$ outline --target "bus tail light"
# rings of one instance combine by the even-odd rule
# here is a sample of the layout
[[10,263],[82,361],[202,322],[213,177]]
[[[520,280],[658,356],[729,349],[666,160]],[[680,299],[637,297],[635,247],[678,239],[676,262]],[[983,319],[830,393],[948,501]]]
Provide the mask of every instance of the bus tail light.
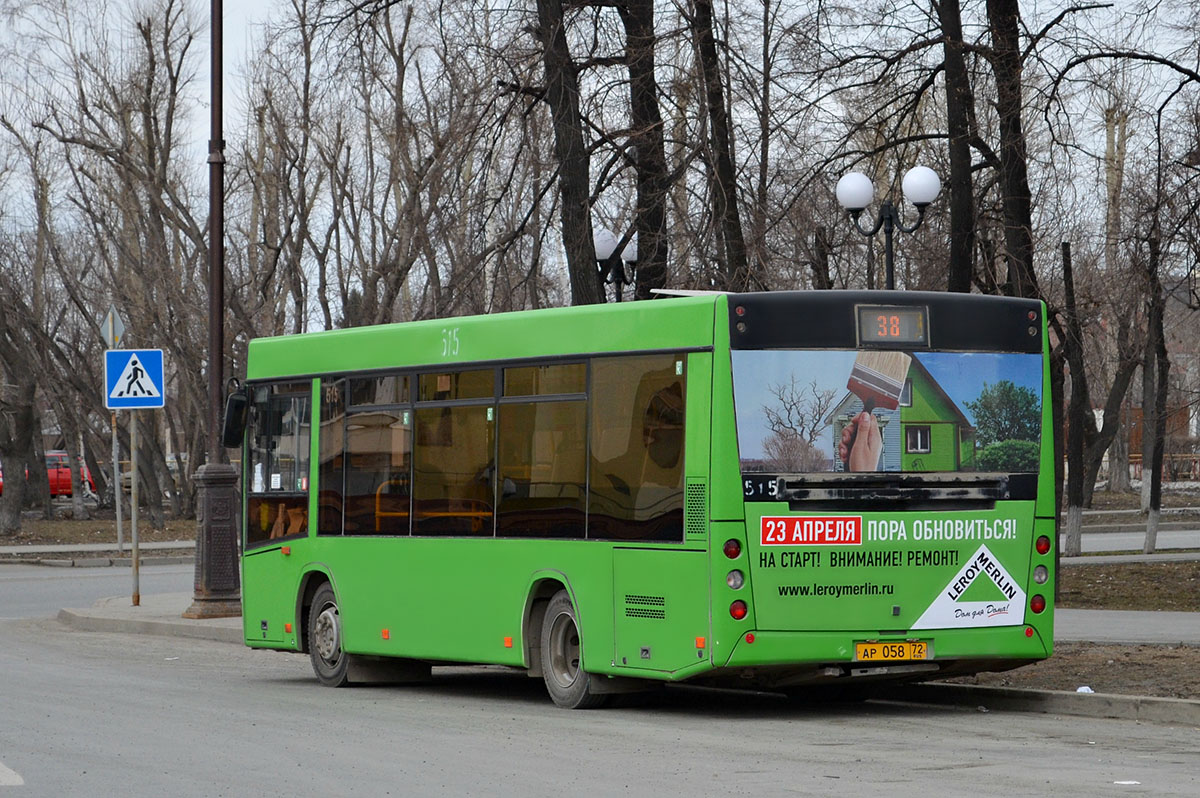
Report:
[[728,539],[723,546],[723,552],[728,559],[737,559],[741,553],[741,544],[739,540],[735,539]]
[[1035,547],[1038,554],[1043,555],[1047,554],[1050,550],[1051,544],[1050,537],[1043,535],[1038,537],[1035,543]]
[[741,600],[735,600],[730,606],[730,615],[736,620],[742,620],[748,615],[748,608],[746,602]]
[[1039,614],[1045,610],[1046,606],[1046,600],[1042,595],[1036,594],[1031,598],[1029,606],[1032,612],[1036,614]]
[[744,576],[742,571],[736,569],[730,571],[727,575],[727,586],[735,591],[742,588],[744,584]]
[[1035,583],[1040,584],[1045,584],[1048,579],[1048,569],[1043,565],[1037,565],[1033,572],[1033,578]]

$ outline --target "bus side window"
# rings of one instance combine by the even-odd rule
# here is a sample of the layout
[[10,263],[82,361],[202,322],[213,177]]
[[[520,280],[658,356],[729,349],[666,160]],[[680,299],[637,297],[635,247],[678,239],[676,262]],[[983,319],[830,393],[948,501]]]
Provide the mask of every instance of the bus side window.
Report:
[[502,405],[499,409],[499,463],[500,491],[497,521],[497,535],[503,537],[537,537],[580,538],[584,537],[586,464],[586,402],[577,401],[549,401]]
[[343,518],[345,450],[346,396],[346,379],[334,381],[322,381],[321,399],[319,453],[318,516],[317,531],[319,535],[342,534]]
[[413,486],[413,535],[464,536],[493,536],[494,478],[494,409],[491,405],[417,407],[415,411],[415,432]]
[[683,441],[685,402],[682,355],[665,354],[593,359],[590,404],[591,454],[589,473],[588,537],[607,539],[683,540]]
[[354,410],[347,417],[347,461],[345,485],[345,534],[409,535],[409,489],[412,446],[412,430],[408,422],[409,410],[382,409]]
[[250,546],[307,533],[309,445],[311,426],[311,382],[296,382],[256,386],[249,428],[250,438],[247,502],[246,546]]

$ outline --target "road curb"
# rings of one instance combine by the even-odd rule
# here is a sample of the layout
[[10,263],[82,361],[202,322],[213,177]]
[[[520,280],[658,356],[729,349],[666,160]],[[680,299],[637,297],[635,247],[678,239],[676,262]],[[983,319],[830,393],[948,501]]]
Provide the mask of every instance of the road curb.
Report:
[[[82,557],[80,558],[42,558],[36,559],[0,558],[0,564],[10,564],[33,565],[49,567],[132,567],[132,557],[117,558],[97,557]],[[194,556],[180,556],[178,557],[143,557],[140,561],[141,567],[161,565],[171,565],[190,564],[194,563]]]
[[243,632],[240,626],[234,627],[225,624],[202,620],[163,620],[113,617],[90,612],[86,610],[63,608],[59,612],[56,620],[80,631],[130,633],[201,639],[238,644],[244,643]]
[[952,684],[924,683],[904,686],[895,692],[896,699],[914,703],[971,707],[994,710],[1069,715],[1083,717],[1119,719],[1200,727],[1200,701],[1195,700],[1097,693],[1086,693]]

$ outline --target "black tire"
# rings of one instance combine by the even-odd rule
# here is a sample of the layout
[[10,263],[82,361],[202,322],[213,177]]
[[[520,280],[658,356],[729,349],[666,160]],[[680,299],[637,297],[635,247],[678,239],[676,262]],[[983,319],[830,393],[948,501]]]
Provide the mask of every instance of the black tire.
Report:
[[570,709],[585,709],[598,707],[606,702],[608,695],[594,693],[591,688],[592,675],[582,668],[581,651],[581,635],[574,607],[567,592],[561,589],[549,602],[544,618],[541,631],[541,661],[544,681],[549,695],[557,706]]
[[342,649],[342,627],[336,596],[329,583],[324,583],[317,589],[310,608],[308,626],[308,644],[311,662],[316,676],[324,686],[341,687],[348,684],[348,669],[349,659]]

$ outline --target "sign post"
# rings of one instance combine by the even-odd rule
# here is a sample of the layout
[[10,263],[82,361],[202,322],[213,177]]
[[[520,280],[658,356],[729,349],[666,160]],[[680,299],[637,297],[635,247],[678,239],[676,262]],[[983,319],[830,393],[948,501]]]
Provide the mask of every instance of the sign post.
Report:
[[[127,409],[132,411],[130,428],[131,448],[131,530],[133,591],[132,606],[140,606],[140,555],[138,543],[138,453],[137,432],[138,420],[136,410],[144,408],[158,409],[165,406],[165,387],[162,349],[130,350],[110,349],[105,352],[105,405],[109,410]],[[116,490],[123,490],[122,481],[118,472]]]

